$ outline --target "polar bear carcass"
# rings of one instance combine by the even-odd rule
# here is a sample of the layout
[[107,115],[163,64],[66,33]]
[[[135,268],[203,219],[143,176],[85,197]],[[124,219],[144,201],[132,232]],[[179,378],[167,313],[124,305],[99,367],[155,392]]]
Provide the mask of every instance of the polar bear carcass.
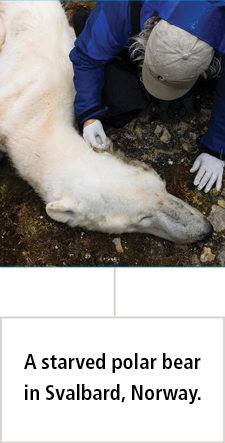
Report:
[[88,229],[112,233],[135,232],[152,234],[179,243],[189,243],[203,239],[211,234],[212,228],[207,219],[199,212],[166,191],[164,183],[153,170],[147,171],[140,167],[132,165],[108,153],[99,154],[90,149],[73,127],[73,107],[74,91],[72,66],[68,56],[73,46],[73,38],[64,12],[59,1],[0,1],[0,138],[1,150],[7,153],[20,175],[32,186],[45,202],[48,215],[55,220],[68,223],[71,227],[80,226]]

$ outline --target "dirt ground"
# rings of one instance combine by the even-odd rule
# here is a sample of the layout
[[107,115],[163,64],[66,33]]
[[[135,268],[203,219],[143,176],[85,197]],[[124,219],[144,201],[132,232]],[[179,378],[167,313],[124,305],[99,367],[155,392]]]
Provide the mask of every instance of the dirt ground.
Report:
[[[114,266],[225,266],[225,191],[217,192],[213,190],[208,194],[198,191],[193,184],[193,177],[189,171],[194,159],[198,156],[197,138],[206,131],[213,97],[214,83],[208,82],[202,95],[202,108],[200,112],[195,112],[190,118],[166,123],[162,121],[158,112],[150,115],[147,111],[121,129],[106,128],[107,135],[113,140],[115,147],[124,151],[128,158],[133,158],[141,160],[153,166],[162,178],[166,180],[168,191],[191,204],[209,217],[213,206],[215,212],[219,214],[220,220],[215,220],[216,231],[208,241],[186,246],[179,246],[150,235],[125,234],[118,236],[86,231],[82,229],[72,229],[62,224],[54,222],[47,216],[43,203],[26,182],[19,178],[7,159],[3,159],[0,164],[0,266]],[[69,8],[68,13],[70,17],[76,8],[80,9],[80,2],[63,2]],[[94,2],[82,2],[83,7],[92,6]]]

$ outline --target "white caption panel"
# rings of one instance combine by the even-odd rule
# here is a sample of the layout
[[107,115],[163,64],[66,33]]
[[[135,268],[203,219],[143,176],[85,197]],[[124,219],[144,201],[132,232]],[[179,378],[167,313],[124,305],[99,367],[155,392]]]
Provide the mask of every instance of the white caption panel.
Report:
[[3,441],[40,441],[63,442],[82,441],[87,442],[118,441],[122,442],[175,441],[222,441],[223,435],[223,321],[218,319],[68,319],[3,319],[3,377],[2,381],[3,395],[2,409]]
[[12,268],[1,268],[0,272],[1,286],[2,290],[0,296],[0,316],[68,316],[113,316],[114,294],[114,270],[110,269],[92,268],[88,270],[88,278],[86,268],[24,268],[10,269]]
[[225,277],[225,269],[223,268],[150,268],[144,268],[132,269],[127,268],[116,270],[117,316],[126,316],[124,317],[137,316],[141,317],[148,316],[169,316],[214,317],[225,317],[225,298],[222,284]]

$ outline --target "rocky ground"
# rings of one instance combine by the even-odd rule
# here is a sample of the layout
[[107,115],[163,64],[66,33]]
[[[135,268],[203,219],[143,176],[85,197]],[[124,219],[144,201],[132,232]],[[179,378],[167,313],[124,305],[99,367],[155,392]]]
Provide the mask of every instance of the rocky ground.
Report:
[[[47,216],[43,202],[25,182],[18,177],[6,158],[1,161],[0,168],[0,266],[157,266],[225,266],[225,189],[219,192],[213,190],[208,194],[198,191],[192,183],[193,177],[189,171],[192,164],[198,153],[197,138],[206,131],[212,103],[214,86],[213,82],[208,82],[202,95],[202,108],[200,112],[195,112],[190,118],[179,121],[163,122],[158,112],[151,115],[147,112],[143,113],[123,128],[119,129],[107,128],[106,133],[113,141],[115,147],[125,152],[128,158],[133,158],[141,160],[153,166],[162,178],[166,180],[168,191],[197,208],[209,218],[214,227],[214,234],[208,241],[186,246],[176,245],[149,235],[126,234],[118,236],[86,231],[82,229],[72,229],[62,224],[54,222]],[[81,2],[68,2],[76,8]]]

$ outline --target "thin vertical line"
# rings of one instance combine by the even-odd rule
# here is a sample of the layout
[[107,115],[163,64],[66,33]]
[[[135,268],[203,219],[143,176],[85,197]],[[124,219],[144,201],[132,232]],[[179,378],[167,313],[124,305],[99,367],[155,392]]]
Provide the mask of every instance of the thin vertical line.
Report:
[[113,317],[116,317],[116,268],[113,268]]

